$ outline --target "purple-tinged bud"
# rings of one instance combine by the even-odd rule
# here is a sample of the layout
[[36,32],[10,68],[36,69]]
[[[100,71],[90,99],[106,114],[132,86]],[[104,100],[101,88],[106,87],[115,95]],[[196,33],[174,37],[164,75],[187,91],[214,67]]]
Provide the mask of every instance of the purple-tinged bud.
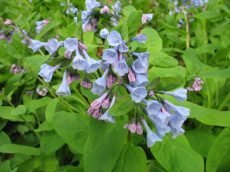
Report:
[[78,41],[79,45],[82,47],[87,51],[88,47],[87,49],[87,46],[80,41]]
[[123,82],[123,77],[122,75],[119,79],[119,84],[122,84]]
[[142,135],[143,133],[143,128],[140,123],[139,121],[137,124],[137,133],[138,135]]
[[107,97],[108,93],[107,92],[105,93],[99,98],[95,100],[91,103],[91,107],[94,109],[98,109],[101,105],[105,98]]
[[136,79],[134,72],[130,67],[129,69],[128,78],[131,83],[134,83]]
[[64,57],[68,59],[70,59],[72,55],[72,51],[66,50],[65,53]]
[[130,132],[135,133],[137,128],[136,123],[133,123],[129,125],[128,128],[130,131]]
[[91,107],[87,110],[87,114],[91,115],[92,116],[94,111],[95,110]]
[[91,83],[87,83],[87,88],[90,88],[88,89],[92,88],[92,84]]
[[68,75],[66,81],[66,82],[68,85],[72,83],[72,79],[71,76]]
[[3,23],[6,25],[8,25],[12,24],[12,21],[8,19],[5,19],[7,20]]
[[102,106],[102,108],[106,108],[105,109],[109,107],[110,105],[110,100],[111,99],[107,98],[103,101]]
[[97,119],[98,118],[99,118],[100,113],[100,109],[98,109],[94,111],[93,116],[93,117]]
[[154,96],[154,92],[152,91],[150,91],[149,96]]
[[125,124],[123,128],[126,129],[128,129],[128,126],[130,125],[126,124]]
[[106,80],[106,84],[108,88],[111,88],[113,84],[113,77],[110,73],[110,76],[109,74]]
[[108,6],[105,5],[101,10],[100,13],[103,14],[109,14],[109,10]]
[[142,14],[142,19],[141,20],[144,25],[147,21],[147,16],[143,15]]

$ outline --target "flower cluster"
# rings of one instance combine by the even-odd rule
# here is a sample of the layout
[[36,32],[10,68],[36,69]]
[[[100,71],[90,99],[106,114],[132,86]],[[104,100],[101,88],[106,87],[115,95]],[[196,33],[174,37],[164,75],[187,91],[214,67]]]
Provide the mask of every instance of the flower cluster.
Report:
[[48,90],[47,89],[43,87],[44,88],[38,87],[37,86],[36,91],[40,96],[46,96],[48,92]]
[[36,32],[38,35],[49,22],[50,24],[50,21],[48,20],[44,20],[40,21],[37,21],[36,24],[36,28],[35,26]]
[[[194,82],[189,86],[188,85],[187,90],[192,91],[200,91],[202,88],[203,87],[199,84],[204,84],[204,80],[203,82],[200,78],[195,78]],[[196,75],[193,76],[196,77]]]
[[143,24],[144,24],[148,21],[146,20],[151,21],[153,17],[153,14],[144,14],[143,13],[142,18],[141,20]]
[[16,64],[12,64],[10,70],[12,73],[16,74],[21,73],[25,73],[26,75],[27,71],[25,70],[20,66]]
[[[76,12],[77,14],[78,10],[76,7],[74,7],[72,3],[69,3],[69,6],[67,10],[66,9],[66,14],[69,14],[69,10],[70,11],[75,14]],[[65,4],[63,3],[61,3],[60,6],[65,6]]]

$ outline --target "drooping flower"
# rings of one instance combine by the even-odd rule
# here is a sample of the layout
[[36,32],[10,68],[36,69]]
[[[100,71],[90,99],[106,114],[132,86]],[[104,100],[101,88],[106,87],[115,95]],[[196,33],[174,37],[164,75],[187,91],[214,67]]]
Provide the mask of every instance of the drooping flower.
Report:
[[45,46],[45,48],[49,53],[51,55],[55,52],[56,52],[61,45],[62,47],[64,43],[62,42],[60,42],[56,39],[53,38],[48,40],[48,45]]
[[127,73],[129,72],[129,68],[125,60],[121,60],[117,62],[114,67],[114,72],[118,74],[119,76],[123,76]]
[[116,99],[116,95],[114,95],[112,99],[111,103],[108,110],[98,119],[100,120],[104,120],[106,122],[111,123],[115,123],[115,117],[110,115],[109,112],[110,108],[114,105]]
[[111,31],[109,35],[107,36],[107,40],[110,46],[117,46],[122,43],[122,39],[120,33],[119,33],[116,31]]
[[97,0],[86,0],[85,2],[87,10],[89,11],[93,10],[93,9],[101,6],[101,3],[96,1]]
[[174,138],[174,140],[177,136],[182,135],[183,135],[185,131],[184,130],[183,128],[176,128],[171,130],[172,138]]
[[136,73],[136,77],[135,84],[137,86],[141,86],[145,87],[145,86],[149,85],[148,74],[146,77],[146,74],[140,74]]
[[47,45],[47,43],[43,43],[43,42],[31,39],[30,38],[30,42],[29,49],[30,47],[33,51],[34,54],[36,51],[37,51],[43,46]]
[[88,64],[86,60],[81,56],[78,49],[77,48],[75,52],[76,54],[73,60],[73,66],[72,64],[73,69],[84,70],[85,70]]
[[128,76],[129,82],[134,83],[136,81],[136,77],[134,72],[131,67],[130,69],[129,67],[129,71]]
[[100,37],[105,39],[108,35],[109,34],[109,30],[105,28],[103,29],[101,29],[100,32]]
[[138,58],[142,64],[143,66],[147,66],[150,64],[148,62],[150,54],[147,52],[140,53],[132,52],[131,54],[138,57]]
[[121,41],[123,42],[119,45],[119,49],[120,53],[127,52],[129,51],[129,49],[127,45],[126,46],[126,41]]
[[131,41],[135,41],[135,40],[141,43],[146,43],[148,36],[147,36],[143,34],[141,34],[137,35],[137,36],[132,38]]
[[142,17],[142,23],[145,24],[146,22],[146,20],[151,21],[153,17],[153,14],[143,14]]
[[76,50],[78,47],[78,43],[77,39],[73,38],[67,38],[64,42],[64,46],[67,50],[71,51],[71,52]]
[[42,65],[41,68],[40,72],[38,74],[42,77],[43,77],[45,82],[50,82],[52,78],[53,74],[54,71],[58,69],[61,65],[62,63],[59,64],[52,68],[50,67],[52,66],[46,65]]
[[143,133],[143,128],[140,123],[141,122],[137,122],[137,133],[138,135],[142,135]]
[[63,76],[63,80],[61,84],[56,92],[57,95],[60,95],[67,96],[71,94],[69,87],[66,81],[67,79],[67,71],[66,69]]
[[165,92],[163,93],[169,95],[174,96],[174,99],[175,97],[178,101],[182,102],[186,100],[187,98],[187,90],[183,88],[180,88],[178,89],[173,92]]
[[96,109],[98,109],[100,107],[107,96],[108,94],[108,92],[105,92],[101,97],[95,100],[91,103],[91,108]]
[[155,100],[147,101],[149,100],[143,99],[142,102],[143,102],[147,105],[146,110],[147,111],[149,115],[157,115],[162,107],[162,104]]
[[92,94],[98,95],[102,95],[102,94],[106,88],[106,82],[105,78],[109,70],[108,67],[104,73],[101,78],[99,78],[95,81],[93,83],[93,87],[91,91],[94,93]]
[[103,55],[103,60],[107,60],[105,61],[111,64],[115,62],[118,58],[117,52],[112,48],[111,48],[104,50]]
[[101,61],[97,61],[94,59],[90,58],[86,51],[84,50],[82,50],[83,53],[86,58],[87,64],[86,69],[85,69],[87,73],[92,73],[96,71],[97,69],[101,68],[102,64],[101,65]]
[[149,65],[145,66],[142,64],[140,59],[135,59],[137,60],[133,61],[132,68],[136,73],[147,73],[148,66]]
[[138,103],[142,101],[147,95],[147,93],[146,88],[141,86],[142,87],[136,87],[134,88],[128,85],[126,85],[126,87],[131,93],[132,100],[136,103]]

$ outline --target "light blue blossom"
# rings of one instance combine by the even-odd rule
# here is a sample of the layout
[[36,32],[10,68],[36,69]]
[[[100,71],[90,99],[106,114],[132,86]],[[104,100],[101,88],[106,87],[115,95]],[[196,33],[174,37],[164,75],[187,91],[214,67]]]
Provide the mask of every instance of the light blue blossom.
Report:
[[105,39],[108,35],[109,34],[109,30],[105,28],[103,29],[101,29],[100,32],[100,37]]
[[30,47],[33,51],[33,53],[37,51],[43,46],[47,45],[47,43],[43,43],[43,42],[31,39],[30,38],[30,42],[29,49]]
[[60,95],[67,96],[71,94],[69,87],[66,81],[67,77],[67,72],[66,69],[63,76],[63,80],[61,84],[56,92],[57,95]]
[[183,128],[174,128],[176,129],[171,129],[172,138],[175,139],[177,136],[182,135],[183,135],[185,131],[184,130]]
[[119,0],[115,3],[115,5],[111,7],[115,10],[116,14],[118,14],[118,13],[121,9],[121,4]]
[[94,93],[92,94],[98,95],[102,95],[104,91],[106,88],[106,82],[105,78],[109,70],[109,69],[108,67],[104,73],[101,78],[99,78],[95,81],[93,83],[93,87],[91,91]]
[[170,121],[170,126],[172,129],[181,128],[184,122],[185,121],[180,119],[175,115],[173,115]]
[[86,59],[87,63],[87,65],[85,71],[88,73],[94,73],[97,69],[101,68],[102,64],[102,61],[97,61],[94,59],[90,58],[86,51],[83,49],[82,51]]
[[145,87],[145,86],[149,85],[148,75],[146,76],[145,74],[141,74],[135,73],[136,78],[135,83],[136,86],[141,86]]
[[[118,20],[116,17],[111,17],[110,20],[114,22],[113,23],[112,22],[113,26],[117,26],[119,21]],[[111,13],[114,14],[114,12]]]
[[39,26],[35,27],[36,33],[39,34],[43,28],[42,24],[41,26]]
[[153,14],[144,14],[142,15],[146,16],[148,21],[151,21],[153,17]]
[[143,102],[147,105],[146,110],[147,111],[149,115],[157,115],[162,107],[162,104],[155,100],[147,101],[149,100],[143,99],[142,102]]
[[104,50],[103,55],[103,60],[107,60],[105,61],[111,64],[115,62],[116,60],[117,62],[118,57],[117,53],[113,48],[109,48],[109,49]]
[[95,0],[87,0],[85,1],[86,7],[88,11],[93,10],[93,9],[101,6],[101,4]]
[[89,22],[89,20],[86,20],[86,21],[82,23],[82,28],[84,32]]
[[172,117],[171,116],[170,114],[166,113],[157,113],[159,114],[155,115],[155,119],[158,126],[162,128],[166,128],[163,126],[167,126]]
[[82,11],[81,14],[82,23],[84,23],[88,20],[88,16],[90,16],[91,15],[93,11]]
[[107,62],[102,62],[102,67],[100,68],[104,71],[109,67],[109,63]]
[[107,40],[110,46],[117,46],[122,43],[122,39],[120,33],[119,33],[116,31],[111,31],[109,35],[107,36]]
[[64,42],[64,46],[67,50],[71,51],[75,51],[78,47],[78,43],[77,39],[73,38],[67,38]]
[[143,34],[140,34],[135,37],[131,39],[131,41],[135,41],[135,40],[141,43],[146,43],[148,36],[147,36]]
[[30,0],[28,1],[32,3],[32,0]]
[[109,112],[110,108],[114,105],[116,98],[115,94],[112,99],[111,103],[108,110],[99,118],[99,120],[103,120],[109,123],[115,123],[115,117],[110,115]]
[[138,103],[142,101],[147,95],[147,93],[146,88],[141,86],[142,87],[138,87],[132,88],[131,86],[127,85],[126,86],[126,87],[131,93],[132,100],[136,103]]
[[174,99],[175,97],[178,101],[183,102],[187,99],[187,89],[181,88],[178,89],[173,92],[165,92],[163,93],[169,95],[174,96]]
[[55,67],[51,69],[50,67],[50,69],[46,68],[42,65],[42,67],[39,73],[37,74],[44,78],[45,83],[46,82],[50,82],[52,78],[53,74],[54,71],[58,69],[61,65],[61,63],[55,66]]
[[86,69],[84,68],[86,68],[88,64],[86,60],[81,56],[78,49],[76,49],[76,54],[73,60],[73,66],[72,64],[73,69],[84,70]]
[[169,106],[169,108],[173,110],[175,114],[179,119],[186,120],[187,118],[188,115],[189,117],[190,111],[189,113],[190,109],[183,107],[179,106],[175,106],[175,105],[166,100],[164,100],[165,104]]
[[140,53],[132,52],[131,54],[138,57],[139,60],[141,61],[142,65],[146,66],[150,64],[148,62],[150,54],[147,52]]
[[65,6],[65,4],[64,3],[60,3],[60,6]]
[[77,17],[74,17],[74,21],[76,24],[77,25],[78,24]]
[[127,45],[126,46],[126,41],[121,41],[123,42],[119,45],[119,49],[120,53],[127,52],[129,51],[129,49]]
[[78,10],[76,7],[72,6],[73,7],[69,7],[70,11],[75,14],[76,12],[77,14]]
[[57,51],[60,46],[63,46],[63,42],[60,42],[56,39],[53,38],[48,40],[48,45],[45,46],[45,48],[49,53],[51,55],[56,51]]
[[135,59],[137,60],[133,61],[132,68],[136,73],[147,73],[148,65],[145,66],[142,64],[140,59]]
[[126,60],[121,60],[117,62],[114,67],[114,72],[118,74],[119,76],[123,76],[127,73],[129,72],[129,68],[126,62],[124,61]]
[[144,120],[146,119],[142,119],[142,121],[146,129],[147,133],[147,144],[148,148],[154,145],[156,143],[154,142],[161,141],[163,140],[156,134],[152,131],[151,130],[148,125],[146,121]]

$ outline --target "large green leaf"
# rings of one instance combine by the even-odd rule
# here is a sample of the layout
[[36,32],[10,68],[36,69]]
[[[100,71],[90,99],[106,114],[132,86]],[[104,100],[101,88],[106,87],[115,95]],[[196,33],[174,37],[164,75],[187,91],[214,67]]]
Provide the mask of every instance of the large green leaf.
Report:
[[200,155],[191,148],[188,141],[185,136],[182,135],[177,137],[176,139],[172,139],[170,134],[166,134],[162,142],[156,142],[154,146],[151,147],[151,151],[157,160],[167,171],[174,172],[182,172],[180,171],[192,172],[196,171],[197,172],[203,172],[204,170],[204,162],[202,156]]
[[9,137],[5,132],[1,131],[0,134],[0,147],[5,144],[11,144],[11,141]]
[[89,116],[75,113],[70,113],[66,112],[62,111],[64,112],[56,112],[53,118],[53,124],[54,128],[60,137],[70,146],[77,151],[81,153],[83,153],[85,145],[85,143],[88,137],[89,133]]
[[19,82],[20,82],[21,78],[23,74],[24,73],[18,73],[20,74],[15,74],[13,77],[9,78],[9,79],[5,85],[4,88],[4,94],[7,95],[12,91],[16,89],[18,86],[19,85],[15,85]]
[[128,5],[124,7],[123,10],[124,16],[128,18],[129,17],[131,13],[136,11],[135,7],[131,5]]
[[89,137],[86,142],[85,146],[84,155],[84,162],[85,172],[107,172],[112,170],[115,165],[123,146],[127,136],[127,130],[124,130],[123,127],[125,123],[125,121],[118,121],[117,120],[115,124],[110,124],[103,121],[99,121],[91,117],[90,122],[90,133]]
[[128,31],[127,20],[124,20],[121,26],[121,35],[123,40],[128,41],[129,40]]
[[20,153],[28,155],[37,155],[41,154],[41,150],[39,149],[27,146],[15,144],[5,144],[0,147],[0,152],[3,153]]
[[184,82],[184,80],[180,78],[170,77],[162,77],[161,76],[160,81],[158,85],[154,90],[159,91],[169,91],[177,88],[182,86]]
[[54,117],[56,107],[59,100],[60,99],[54,99],[48,103],[47,106],[45,113],[46,121],[50,123],[51,121],[52,123],[53,115]]
[[128,145],[126,143],[123,147],[119,157],[116,163],[114,168],[113,168],[112,172],[144,172],[146,169],[146,156],[144,151],[141,147],[137,147],[132,145]]
[[28,113],[32,112],[37,109],[48,104],[52,99],[49,97],[45,97],[37,100],[34,100],[30,101],[28,105],[27,106],[27,111]]
[[140,25],[141,25],[142,13],[142,11],[138,10],[140,11],[138,11],[131,13],[129,18],[127,22],[129,34],[129,38],[132,38],[136,36],[138,30]]
[[200,19],[208,19],[217,17],[220,13],[219,11],[205,11],[201,13],[199,13],[193,16],[194,17]]
[[10,164],[10,160],[9,160],[5,161],[5,162],[1,164],[0,168],[0,172],[12,172],[11,169]]
[[225,79],[230,77],[230,69],[224,69],[222,70],[216,70],[208,72],[203,72],[198,74],[197,77],[202,78],[220,78]]
[[16,50],[18,49],[16,49],[12,46],[9,44],[4,44],[4,47],[7,53],[11,56],[17,59],[19,59],[23,56]]
[[40,143],[42,150],[43,150],[48,153],[54,152],[59,149],[59,148],[65,144],[65,143],[62,139],[56,132],[55,130],[52,130],[48,132],[43,135]]
[[135,104],[132,100],[131,96],[132,95],[128,94],[124,96],[115,102],[115,103],[109,111],[109,114],[113,116],[120,116],[125,114],[132,110],[134,108]]
[[214,142],[208,154],[206,166],[207,172],[226,171],[230,171],[230,165],[229,167],[230,159],[230,127],[226,128],[218,135],[218,136]]

